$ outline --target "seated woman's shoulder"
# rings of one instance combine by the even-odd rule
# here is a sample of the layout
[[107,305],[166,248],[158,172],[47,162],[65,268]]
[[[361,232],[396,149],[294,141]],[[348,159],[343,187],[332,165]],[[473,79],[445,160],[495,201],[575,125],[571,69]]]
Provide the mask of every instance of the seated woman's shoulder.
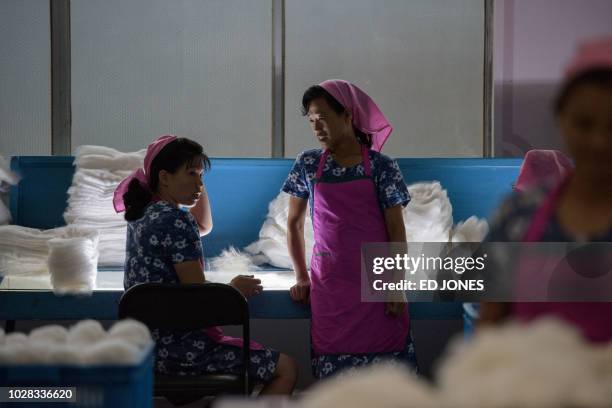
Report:
[[539,186],[532,187],[524,191],[513,191],[504,198],[498,206],[493,215],[490,221],[492,229],[497,225],[514,222],[517,219],[531,216],[539,207],[547,195],[549,191],[548,187]]
[[156,220],[156,219],[161,221],[169,219],[173,220],[177,218],[182,218],[186,219],[189,218],[190,213],[174,206],[166,202],[162,201],[158,201],[148,206],[145,212],[145,216],[148,216],[152,220]]

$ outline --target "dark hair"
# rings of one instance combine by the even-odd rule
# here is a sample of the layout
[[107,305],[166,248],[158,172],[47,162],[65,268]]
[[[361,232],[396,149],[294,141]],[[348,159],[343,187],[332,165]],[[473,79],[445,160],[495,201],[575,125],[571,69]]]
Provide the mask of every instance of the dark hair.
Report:
[[[324,98],[333,111],[340,114],[347,112],[346,108],[339,102],[332,95],[319,85],[313,85],[304,92],[302,99],[302,107],[301,112],[303,116],[307,115],[310,104],[314,99]],[[372,147],[372,135],[363,132],[353,126],[354,132],[359,142],[360,143],[370,148]]]
[[612,86],[612,69],[608,68],[597,68],[585,72],[563,84],[554,102],[553,108],[555,114],[560,114],[563,110],[571,94],[580,86],[588,84],[597,86],[608,87]]
[[134,178],[130,183],[127,191],[123,196],[126,211],[124,216],[126,221],[133,221],[141,218],[147,205],[151,202],[152,194],[158,191],[159,183],[159,172],[164,169],[170,173],[175,173],[184,166],[193,166],[197,165],[201,162],[205,172],[210,169],[210,160],[204,152],[202,146],[198,143],[189,139],[183,138],[178,138],[167,145],[162,149],[152,161],[150,170],[149,181],[151,192],[142,187],[139,181]]

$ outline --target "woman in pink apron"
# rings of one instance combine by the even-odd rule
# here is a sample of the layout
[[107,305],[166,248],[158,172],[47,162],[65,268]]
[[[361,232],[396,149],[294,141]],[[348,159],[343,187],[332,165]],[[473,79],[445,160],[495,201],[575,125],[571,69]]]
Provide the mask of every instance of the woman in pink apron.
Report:
[[[361,301],[361,244],[372,242],[406,242],[402,210],[409,200],[408,192],[397,163],[379,152],[393,129],[371,98],[354,85],[342,80],[329,80],[306,90],[302,102],[304,115],[308,117],[312,130],[323,148],[305,151],[299,155],[282,189],[291,195],[288,222],[288,244],[298,282],[289,291],[294,301],[309,302],[311,306],[311,337],[313,373],[317,379],[326,377],[346,368],[361,366],[387,359],[403,361],[416,371],[416,359],[409,329],[409,320],[406,304],[401,302],[369,303]],[[303,227],[308,202],[311,210],[315,242],[309,274],[306,266]]]
[[[555,104],[556,117],[568,151],[574,160],[575,168],[571,170],[567,160],[558,153],[544,152],[533,152],[526,159],[516,187],[518,192],[505,201],[492,224],[488,241],[558,242],[579,241],[612,242],[612,37],[592,40],[581,47],[567,69],[565,80]],[[508,304],[490,303],[483,304],[482,317],[484,321],[497,321],[509,315],[527,321],[543,316],[555,316],[578,328],[586,338],[594,342],[612,342],[612,302],[569,303],[549,302]]]
[[[139,283],[158,282],[173,284],[190,283],[204,283],[203,256],[200,235],[210,230],[211,220],[208,200],[202,180],[202,172],[210,167],[209,161],[199,144],[191,140],[170,135],[159,138],[148,146],[143,168],[139,169],[119,184],[114,194],[114,205],[117,212],[125,211],[125,218],[128,222],[127,229],[124,287],[128,288]],[[242,339],[225,336],[220,328],[215,327],[204,330],[152,330],[152,335],[156,343],[156,371],[162,374],[194,376],[214,373],[225,374],[236,374],[241,372],[242,360]],[[297,367],[293,359],[286,355],[252,342],[251,350],[250,376],[257,382],[265,384],[262,393],[291,394],[296,381]],[[230,283],[246,296],[254,295],[262,289],[259,280],[249,276],[238,276]],[[180,206],[192,206],[190,212],[183,210]],[[186,310],[182,313],[197,313],[201,311]]]

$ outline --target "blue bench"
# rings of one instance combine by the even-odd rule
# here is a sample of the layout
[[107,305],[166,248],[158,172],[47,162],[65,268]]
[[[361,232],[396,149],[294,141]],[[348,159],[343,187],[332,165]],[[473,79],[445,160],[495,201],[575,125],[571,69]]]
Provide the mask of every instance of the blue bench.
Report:
[[[230,245],[241,248],[258,239],[259,230],[267,213],[268,204],[277,194],[293,163],[290,159],[220,159],[212,159],[212,169],[204,177],[211,203],[215,227],[211,234],[203,238],[204,250],[207,257],[215,256]],[[407,183],[438,180],[447,191],[452,204],[455,223],[472,216],[488,217],[503,197],[510,191],[522,159],[473,159],[433,158],[413,159],[406,158],[397,160]],[[66,207],[67,193],[74,172],[73,157],[63,156],[18,156],[11,159],[11,169],[22,176],[21,182],[11,190],[10,207],[15,224],[35,228],[54,228],[65,224],[62,215]],[[0,320],[67,319],[91,318],[109,320],[116,319],[116,305],[122,291],[96,292],[90,297],[59,296],[43,291],[0,291]],[[266,291],[250,300],[252,318],[308,318],[308,309],[291,301],[286,291]],[[415,303],[410,306],[412,319],[439,319],[450,320],[462,318],[461,304],[455,303]]]

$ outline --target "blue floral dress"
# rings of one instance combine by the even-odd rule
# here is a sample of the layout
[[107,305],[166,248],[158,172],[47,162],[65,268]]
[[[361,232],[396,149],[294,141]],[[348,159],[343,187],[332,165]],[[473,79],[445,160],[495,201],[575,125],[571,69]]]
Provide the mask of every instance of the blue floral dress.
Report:
[[[202,259],[202,246],[197,225],[194,218],[189,212],[179,209],[164,201],[158,201],[148,206],[140,219],[128,223],[124,283],[124,289],[140,283],[156,282],[180,284],[173,265],[177,263]],[[153,329],[151,334],[156,344],[156,371],[163,374],[178,375],[202,375],[210,373],[226,373],[239,374],[242,366],[242,351],[240,347],[217,343],[210,338],[202,331],[169,331]],[[251,350],[250,376],[256,381],[264,383],[270,381],[275,371],[280,352],[267,348],[260,350]]]
[[[398,205],[406,206],[410,202],[410,197],[397,162],[387,156],[370,149],[369,154],[372,174],[377,190],[379,203],[382,209],[386,209]],[[315,177],[317,169],[323,150],[319,149],[313,149],[301,153],[297,158],[282,188],[284,192],[303,199],[309,199],[310,209],[314,208],[312,201],[314,187],[312,182]],[[332,155],[329,155],[324,165],[323,176],[328,180],[341,180],[364,175],[365,171],[362,164],[350,167],[342,167],[333,160]]]
[[[388,353],[374,353],[327,355],[313,356],[311,360],[313,375],[319,379],[367,365],[385,361],[394,362],[405,365],[414,372],[418,371],[414,345],[411,334],[403,351]],[[370,150],[369,155],[371,166],[372,176],[376,187],[379,205],[383,210],[398,205],[406,206],[410,200],[410,196],[397,162],[383,154]],[[282,188],[285,193],[304,199],[308,199],[312,214],[313,204],[313,183],[323,150],[319,149],[313,149],[301,153],[297,158]],[[364,175],[365,171],[361,163],[351,167],[342,167],[329,155],[325,162],[322,176],[327,180],[334,180],[341,181]]]

